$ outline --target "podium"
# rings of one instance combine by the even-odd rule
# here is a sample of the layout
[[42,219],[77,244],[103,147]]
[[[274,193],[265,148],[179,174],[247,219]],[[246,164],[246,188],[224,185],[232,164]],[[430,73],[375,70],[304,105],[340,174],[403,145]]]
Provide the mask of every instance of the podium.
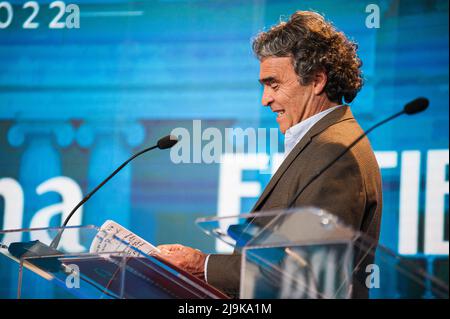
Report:
[[[323,210],[310,207],[280,210],[225,217],[210,217],[197,219],[196,224],[207,234],[232,246],[241,259],[240,298],[245,299],[268,298],[305,299],[390,298],[448,298],[448,282],[441,281],[423,267],[395,253],[363,234],[341,223],[338,218]],[[37,296],[26,293],[30,289],[39,289],[40,285],[48,284],[58,292],[50,297],[55,298],[124,299],[128,298],[227,299],[226,295],[210,285],[155,255],[149,255],[113,234],[107,234],[96,226],[69,226],[71,227],[10,230],[0,231],[0,271],[7,272],[11,281],[8,286],[10,296],[16,298],[28,298]],[[57,250],[47,249],[52,239],[59,235],[61,240]],[[94,244],[115,248],[108,251],[92,249]]]
[[380,245],[373,239],[341,223],[337,217],[323,210],[312,207],[304,207],[287,210],[280,210],[226,217],[201,218],[196,221],[205,233],[226,243],[234,248],[234,253],[241,255],[240,299],[249,299],[260,298],[309,299],[386,298],[448,298],[448,282],[443,282],[428,272],[426,268],[410,261]]
[[[1,267],[0,272],[8,271],[12,281],[9,287],[9,296],[20,298],[37,297],[28,295],[26,291],[38,285],[47,284],[59,292],[51,297],[98,299],[125,299],[132,298],[173,299],[224,299],[228,297],[210,285],[173,265],[155,255],[148,255],[113,234],[104,233],[96,226],[72,226],[70,227],[10,230],[0,231],[1,246],[0,251],[0,258],[7,267]],[[94,242],[107,244],[116,248],[111,251],[91,252],[89,245]],[[57,234],[61,234],[61,240],[57,250],[48,248],[51,241]],[[86,246],[75,244],[75,239],[80,239]]]

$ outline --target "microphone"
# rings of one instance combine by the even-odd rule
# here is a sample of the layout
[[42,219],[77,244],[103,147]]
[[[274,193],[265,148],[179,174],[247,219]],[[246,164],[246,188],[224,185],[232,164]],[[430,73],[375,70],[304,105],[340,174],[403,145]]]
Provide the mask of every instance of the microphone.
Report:
[[[62,226],[63,227],[67,226],[70,219],[73,215],[78,209],[80,207],[91,198],[92,195],[94,194],[124,167],[131,161],[137,157],[143,154],[156,148],[162,149],[166,149],[170,148],[175,145],[178,141],[177,137],[172,135],[168,135],[158,140],[157,144],[151,147],[145,149],[133,155],[123,163],[94,189],[83,198],[72,210],[66,218]],[[61,229],[57,235],[53,240],[50,245],[50,247],[56,249],[60,241],[64,229]]]
[[[57,249],[65,228],[62,228],[55,237],[49,246],[46,245],[37,240],[28,242],[16,242],[9,245],[8,250],[11,254],[19,259],[24,256],[31,257],[36,257],[44,255],[60,255],[61,253]],[[86,202],[105,184],[132,160],[141,155],[156,148],[163,149],[167,149],[173,147],[178,141],[177,137],[172,135],[168,135],[158,140],[157,144],[151,147],[144,149],[133,155],[124,162],[113,172],[79,202],[72,210],[63,222],[62,227],[66,227],[70,219],[78,209],[80,207]],[[54,258],[49,258],[47,262],[36,261],[37,265],[50,271],[54,272],[58,270],[59,263]]]
[[394,119],[403,114],[412,115],[419,113],[427,109],[429,105],[429,100],[423,97],[419,97],[410,102],[405,105],[402,111],[396,113],[374,125],[362,134],[346,148],[335,158],[319,171],[300,189],[296,193],[289,203],[287,208],[292,208],[294,205],[297,199],[309,185],[319,177],[343,156],[354,146],[362,139],[372,131],[378,127]]
[[[178,141],[177,137],[173,135],[168,135],[158,140],[157,145],[158,148],[161,149],[167,149],[173,147]],[[145,153],[145,150],[144,151]]]
[[411,115],[422,112],[423,111],[428,108],[429,102],[429,100],[423,97],[420,97],[408,103],[404,106],[404,111],[407,115]]

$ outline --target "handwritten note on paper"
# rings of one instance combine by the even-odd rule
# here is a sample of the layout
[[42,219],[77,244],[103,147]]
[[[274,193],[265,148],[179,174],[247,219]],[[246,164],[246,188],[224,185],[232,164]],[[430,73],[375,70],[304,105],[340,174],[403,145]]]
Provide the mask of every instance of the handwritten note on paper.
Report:
[[144,254],[149,255],[159,251],[157,248],[143,239],[117,223],[111,220],[107,220],[101,227],[90,246],[90,253],[115,252],[120,252],[130,256],[139,256]]

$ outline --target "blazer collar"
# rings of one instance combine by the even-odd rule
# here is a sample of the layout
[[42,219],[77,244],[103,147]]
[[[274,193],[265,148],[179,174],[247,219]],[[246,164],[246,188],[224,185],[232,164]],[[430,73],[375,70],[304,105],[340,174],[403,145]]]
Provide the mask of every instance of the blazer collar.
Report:
[[350,109],[346,104],[345,106],[340,107],[328,114],[314,125],[297,144],[285,159],[271,179],[251,211],[253,212],[259,210],[261,205],[271,192],[280,179],[293,162],[307,146],[311,142],[312,138],[331,126],[337,123],[354,118]]

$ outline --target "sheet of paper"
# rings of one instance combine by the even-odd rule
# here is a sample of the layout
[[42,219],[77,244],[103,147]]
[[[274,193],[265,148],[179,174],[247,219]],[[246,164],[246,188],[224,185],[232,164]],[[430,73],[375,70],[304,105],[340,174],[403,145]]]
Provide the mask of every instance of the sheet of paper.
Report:
[[[89,252],[93,253],[112,252],[122,252],[131,256],[137,256],[142,255],[140,252],[144,254],[149,255],[159,251],[157,248],[143,239],[117,223],[111,220],[107,220],[101,227],[95,238],[91,244]],[[131,246],[139,250],[139,251],[132,249]]]

